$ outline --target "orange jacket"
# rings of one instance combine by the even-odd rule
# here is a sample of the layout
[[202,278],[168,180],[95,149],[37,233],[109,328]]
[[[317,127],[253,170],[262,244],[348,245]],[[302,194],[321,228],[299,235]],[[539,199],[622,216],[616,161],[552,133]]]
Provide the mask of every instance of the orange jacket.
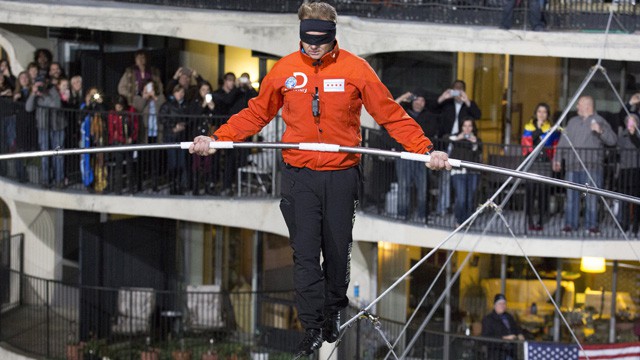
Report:
[[[407,151],[423,154],[431,150],[433,146],[420,127],[394,100],[389,92],[366,61],[344,50],[339,50],[337,43],[333,50],[325,55],[318,63],[302,51],[295,52],[279,60],[264,79],[258,96],[249,101],[248,107],[230,118],[228,122],[217,130],[214,135],[217,139],[227,141],[242,141],[258,132],[276,115],[282,106],[282,116],[286,126],[282,141],[289,143],[329,143],[344,146],[357,146],[361,143],[360,115],[363,104],[376,121],[386,129]],[[295,167],[305,167],[315,170],[337,170],[349,168],[359,163],[360,155],[356,154],[295,150],[282,150],[284,161]],[[319,98],[320,115],[315,118],[312,112],[312,101],[317,88]]]

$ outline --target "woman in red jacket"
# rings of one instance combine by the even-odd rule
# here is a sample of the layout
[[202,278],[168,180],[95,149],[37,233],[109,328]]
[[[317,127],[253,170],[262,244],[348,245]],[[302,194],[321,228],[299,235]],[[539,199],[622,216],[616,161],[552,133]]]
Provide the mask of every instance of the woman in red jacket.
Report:
[[[138,117],[135,113],[135,109],[128,104],[127,100],[123,95],[119,95],[114,105],[114,110],[109,113],[108,120],[108,133],[109,145],[129,145],[135,143],[138,138]],[[126,174],[129,193],[135,193],[136,179],[134,172],[134,152],[118,152],[112,153],[115,164],[109,183],[113,185],[113,191],[118,194],[122,193],[123,185],[123,169],[126,169]]]
[[[424,154],[432,150],[433,146],[420,127],[394,99],[365,60],[339,47],[335,39],[337,14],[331,5],[319,2],[301,4],[298,14],[300,21],[300,49],[278,61],[263,81],[258,96],[250,100],[247,108],[233,116],[210,137],[197,136],[189,152],[204,155],[214,154],[215,150],[209,149],[209,143],[216,140],[241,141],[255,134],[272,120],[280,108],[286,125],[283,142],[331,143],[343,146],[357,146],[361,144],[360,116],[362,105],[407,151]],[[306,331],[305,339],[299,344],[297,356],[308,355],[321,346],[323,341],[334,342],[339,337],[340,311],[348,305],[347,290],[349,282],[350,252],[352,240],[352,230],[361,175],[358,167],[360,155],[356,154],[289,149],[282,151],[283,158],[280,207],[290,234],[290,241],[294,254],[294,281],[299,319]],[[433,151],[429,167],[433,169],[451,168],[446,153]],[[322,251],[324,262],[319,264]]]

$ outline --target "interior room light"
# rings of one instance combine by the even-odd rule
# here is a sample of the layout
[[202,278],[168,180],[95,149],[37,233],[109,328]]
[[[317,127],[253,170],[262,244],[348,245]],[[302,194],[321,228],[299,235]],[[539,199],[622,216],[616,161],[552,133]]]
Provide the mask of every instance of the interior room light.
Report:
[[580,267],[580,271],[588,273],[604,273],[606,270],[605,258],[601,257],[582,257]]

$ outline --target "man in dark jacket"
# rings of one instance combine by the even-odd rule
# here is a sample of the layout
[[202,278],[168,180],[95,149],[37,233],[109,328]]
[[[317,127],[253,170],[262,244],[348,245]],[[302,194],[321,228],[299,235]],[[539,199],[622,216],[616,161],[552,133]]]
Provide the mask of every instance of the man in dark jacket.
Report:
[[[175,85],[172,91],[173,98],[161,107],[159,113],[160,122],[164,128],[163,137],[163,143],[172,143],[185,141],[187,137],[186,128],[186,119],[185,117],[188,113],[188,104],[185,100],[185,89],[180,85]],[[187,184],[186,159],[185,154],[178,149],[169,149],[167,153],[167,164],[171,186],[170,190],[170,194],[182,194]]]
[[[460,132],[460,126],[463,118],[471,118],[476,121],[480,119],[481,115],[481,111],[475,102],[469,98],[466,92],[466,85],[464,81],[460,80],[455,80],[450,89],[446,89],[437,99],[437,103],[432,109],[440,114],[440,122],[439,137],[442,139],[447,139],[451,136],[456,135]],[[445,215],[450,206],[451,198],[451,193],[450,186],[451,180],[449,172],[442,172],[440,175],[440,184],[439,199],[436,212],[440,215]],[[444,141],[440,145],[445,147],[440,150],[447,151],[451,151],[447,147],[450,142]]]
[[[505,340],[524,340],[521,330],[514,320],[513,316],[506,312],[506,297],[502,294],[497,294],[494,298],[494,310],[483,318],[482,323],[482,337],[493,337]],[[488,358],[492,360],[515,360],[517,352],[516,344],[500,342],[490,342],[488,345]]]
[[[401,159],[396,159],[396,172],[398,180],[398,206],[397,213],[400,218],[410,220],[411,210],[411,201],[410,194],[412,185],[416,190],[416,196],[415,198],[417,210],[416,220],[419,222],[425,222],[427,218],[427,195],[428,175],[427,168],[418,162]],[[395,99],[420,126],[429,139],[435,139],[438,135],[439,124],[434,115],[427,109],[425,96],[417,93],[407,92]],[[395,150],[404,150],[400,144],[394,141]]]

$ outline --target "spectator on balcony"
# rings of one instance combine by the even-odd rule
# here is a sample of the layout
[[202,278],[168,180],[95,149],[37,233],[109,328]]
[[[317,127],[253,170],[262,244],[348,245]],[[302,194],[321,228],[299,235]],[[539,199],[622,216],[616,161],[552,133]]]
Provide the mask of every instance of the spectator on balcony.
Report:
[[13,97],[13,92],[14,88],[10,83],[7,77],[0,75],[0,97],[5,98],[12,99]]
[[84,101],[83,88],[83,83],[82,78],[79,74],[75,76],[71,77],[70,82],[71,88],[69,102],[68,100],[70,106],[75,109],[79,109],[81,105]]
[[[199,88],[199,84],[205,80],[194,70],[186,67],[180,67],[175,73],[173,77],[169,81],[166,87],[167,91],[171,91],[178,84],[182,86],[185,90],[185,101],[190,104],[196,97],[198,93]],[[171,98],[172,94],[168,92],[165,96],[169,99]],[[192,83],[195,79],[195,84]]]
[[36,79],[39,74],[39,70],[38,65],[36,62],[30,62],[27,67],[27,71],[29,75],[31,83],[34,83]]
[[31,90],[32,84],[29,75],[27,71],[22,71],[18,76],[15,88],[13,94],[13,100],[17,102],[22,102],[22,103],[26,102],[26,101],[29,96]]
[[50,50],[41,48],[34,51],[34,61],[37,65],[38,69],[38,74],[46,77],[49,73],[49,69],[51,64],[53,60],[53,56]]
[[618,123],[619,125],[619,129],[613,129],[617,131],[620,130],[624,130],[626,127],[626,121],[628,113],[637,115],[640,119],[640,93],[634,93],[629,99],[625,106],[619,113],[619,119]]
[[[28,112],[36,111],[36,125],[38,132],[38,142],[40,150],[47,150],[64,147],[64,143],[65,129],[67,125],[64,117],[60,116],[54,109],[59,109],[61,106],[61,100],[57,89],[49,84],[48,80],[45,76],[39,75],[32,87],[31,93],[27,99],[25,106]],[[57,156],[52,158],[54,165],[54,179],[56,187],[62,187],[64,176],[64,156]],[[41,168],[40,181],[42,186],[49,188],[51,185],[51,178],[48,157],[41,157]]]
[[[544,31],[546,24],[543,12],[546,0],[528,0],[529,8],[529,25],[533,31]],[[518,0],[505,0],[500,28],[506,30],[508,30],[512,27],[514,14],[514,8],[522,1]]]
[[[67,78],[62,77],[58,79],[57,87],[61,100],[61,108],[64,110],[59,113],[65,118],[68,125],[66,129],[65,138],[65,148],[73,148],[77,147],[80,136],[80,127],[82,120],[82,114],[75,111],[79,108],[71,104],[71,94],[70,83]],[[65,177],[65,183],[69,182]]]
[[[161,108],[166,101],[165,97],[153,80],[148,80],[144,85],[142,95],[135,95],[133,105],[137,112],[142,113],[142,123],[140,126],[138,143],[154,144],[162,141],[162,127],[158,119],[158,115]],[[146,178],[151,180],[153,190],[158,192],[158,178],[161,164],[159,151],[146,151],[141,154],[142,169],[144,176],[140,176],[139,179]]]
[[[411,187],[413,186],[416,192],[417,218],[418,222],[425,222],[427,217],[427,203],[428,173],[427,168],[418,162],[401,159],[396,159],[395,163],[396,173],[398,181],[398,208],[397,213],[400,218],[405,219],[409,216]],[[407,92],[395,99],[405,110],[421,127],[423,131],[428,138],[436,138],[438,130],[437,123],[431,118],[430,114],[426,108],[426,100],[424,95]],[[400,148],[395,150],[404,150],[397,142],[395,145]]]
[[228,116],[232,115],[231,109],[239,97],[240,93],[236,86],[236,77],[234,73],[228,71],[223,77],[221,86],[211,94],[216,105],[216,109],[215,111],[216,115],[224,116]]
[[68,109],[72,107],[69,103],[69,102],[71,95],[70,84],[68,79],[64,78],[59,78],[56,87],[58,90],[61,100],[62,108]]
[[[180,85],[176,85],[172,90],[172,98],[161,107],[159,113],[160,122],[163,126],[164,131],[163,138],[163,143],[175,143],[187,140],[186,123],[185,115],[188,115],[189,108],[188,104],[185,100],[185,89]],[[170,194],[176,195],[183,194],[187,184],[186,161],[186,157],[184,151],[177,149],[169,149],[167,152],[167,163],[170,186]]]
[[[108,131],[109,145],[127,145],[136,144],[138,137],[138,119],[134,107],[129,105],[125,97],[120,94],[114,104],[114,109],[109,113],[108,120]],[[115,164],[113,170],[113,174],[109,174],[113,190],[117,195],[122,193],[124,182],[123,172],[126,168],[127,187],[130,193],[136,193],[135,187],[137,183],[134,171],[134,152],[130,151],[124,152],[118,151],[113,153],[113,157]]]
[[248,106],[249,100],[257,96],[258,92],[254,88],[251,82],[249,73],[243,73],[237,80],[238,83],[236,87],[238,91],[237,97],[230,110],[230,114],[235,114]]
[[[438,98],[434,110],[440,113],[441,121],[439,132],[440,138],[445,139],[458,134],[461,120],[469,117],[478,120],[481,116],[481,111],[475,102],[469,98],[466,92],[466,83],[461,80],[455,80],[450,89],[446,89]],[[450,186],[451,180],[451,172],[440,172],[439,184],[440,193],[436,211],[438,215],[443,216],[449,211],[451,199],[451,190]],[[450,152],[451,150],[450,146],[445,143],[446,149],[441,149]]]
[[[513,341],[518,340],[523,341],[524,337],[520,328],[511,314],[506,312],[507,306],[506,297],[502,294],[496,294],[494,300],[493,311],[484,317],[482,321],[482,336],[496,338],[504,340]],[[487,342],[488,359],[495,360],[515,360],[517,355],[517,348],[516,344],[507,342]]]
[[[211,91],[211,86],[208,82],[204,81],[200,83],[197,96],[191,102],[189,113],[198,116],[194,121],[194,128],[189,130],[194,136],[209,136],[215,129],[213,120],[215,105]],[[213,194],[215,185],[213,179],[215,175],[212,171],[212,163],[215,164],[215,173],[219,168],[218,158],[207,157],[196,154],[192,154],[192,194],[195,196],[200,195],[200,187],[202,182],[206,194]]]
[[[102,97],[95,94],[99,94],[99,90],[95,87],[90,87],[87,92],[85,98],[80,106],[81,109],[85,115],[80,126],[80,148],[88,148],[93,146],[93,140],[91,134],[91,126],[93,121],[99,121],[105,108]],[[89,191],[93,191],[92,185],[94,181],[94,176],[93,165],[91,161],[92,157],[97,156],[86,153],[80,155],[80,163],[81,175],[83,184]]]
[[[550,130],[553,125],[550,118],[550,108],[548,104],[544,103],[539,103],[536,107],[533,116],[525,126],[521,139],[522,151],[523,156],[529,155],[540,142],[544,141],[545,147],[536,158],[530,170],[537,173],[543,171],[542,175],[547,175],[546,173],[549,169],[549,163],[554,157],[555,151],[559,138],[559,132],[550,133]],[[542,183],[538,182],[526,182],[526,214],[529,230],[534,231],[539,231],[543,230],[544,217],[547,207],[547,199],[549,195],[548,191],[549,187]],[[535,219],[535,204],[537,201],[537,222]]]
[[[34,118],[24,111],[20,111],[16,113],[16,132],[15,151],[18,152],[28,151],[36,149],[37,138],[35,130]],[[13,97],[14,102],[25,104],[30,94],[32,85],[27,71],[22,71],[18,75]],[[18,181],[25,183],[28,179],[26,171],[25,162],[23,159],[18,159],[16,163],[16,168]]]
[[[640,119],[637,114],[629,114],[625,120],[625,128],[619,130],[618,139],[618,147],[620,154],[620,172],[618,178],[618,188],[620,192],[631,196],[640,197],[640,157],[639,153],[640,145],[640,134],[638,130]],[[638,206],[632,203],[627,203],[623,202],[621,205],[621,216],[620,221],[622,228],[632,236],[638,236],[638,227],[640,220],[640,210]]]
[[[323,2],[306,2],[299,7],[300,35],[299,50],[281,59],[263,80],[259,95],[249,102],[249,107],[233,116],[210,137],[198,135],[190,149],[191,154],[210,155],[216,152],[209,147],[212,140],[240,141],[257,133],[270,122],[281,108],[286,127],[283,142],[314,142],[321,141],[356,147],[360,142],[360,111],[363,104],[379,123],[409,151],[422,154],[434,148],[420,127],[391,97],[390,93],[366,61],[340,48],[335,40],[337,16],[335,7]],[[339,338],[340,324],[340,311],[348,305],[349,264],[353,224],[360,186],[359,156],[355,154],[289,149],[283,151],[281,210],[290,233],[290,240],[294,253],[294,279],[298,317],[305,330],[305,336],[298,346],[296,357],[311,355],[325,341],[334,342]],[[446,152],[432,152],[429,166],[435,169],[451,168]]]
[[12,88],[16,88],[16,79],[15,75],[13,75],[9,61],[7,59],[3,59],[1,60],[0,61],[0,75],[4,76],[7,80],[9,84]]
[[[233,114],[232,110],[240,97],[241,93],[236,84],[236,77],[234,73],[230,72],[223,75],[223,81],[221,87],[216,90],[212,93],[214,101],[216,105],[215,111],[215,115],[222,117],[221,123],[226,122],[226,118]],[[246,151],[239,152],[235,151],[223,151],[223,161],[224,170],[222,176],[222,195],[230,195],[232,191],[232,187],[235,182],[236,176],[236,169],[240,167],[245,163]]]
[[144,86],[149,80],[153,80],[156,86],[161,93],[163,92],[163,85],[160,77],[160,73],[158,69],[147,64],[147,53],[143,50],[139,50],[135,52],[135,64],[127,68],[121,78],[118,85],[118,93],[127,99],[128,103],[132,104],[134,96],[142,94]]
[[[454,212],[456,220],[456,227],[463,222],[473,214],[475,207],[475,196],[479,180],[479,173],[475,171],[462,168],[464,169],[452,169],[451,176],[455,194]],[[482,143],[477,134],[477,129],[473,117],[467,117],[462,119],[460,130],[456,135],[451,135],[452,146],[451,157],[459,160],[475,162],[481,162],[482,147]]]
[[[562,160],[565,164],[566,180],[580,184],[588,184],[601,188],[603,183],[604,146],[615,146],[618,137],[606,120],[596,113],[594,99],[590,96],[581,96],[577,103],[577,116],[572,117],[568,122],[558,143],[556,153],[553,160],[553,170],[557,172],[562,171]],[[578,229],[579,225],[580,201],[580,192],[573,190],[567,190],[565,208],[563,232],[568,233]],[[586,217],[584,226],[588,234],[594,235],[599,234],[598,219],[598,198],[594,195],[586,195]],[[577,155],[572,151],[571,146],[576,149]],[[586,169],[581,164],[578,157],[582,160]],[[595,185],[591,182],[590,177],[594,179]]]
[[66,76],[63,69],[60,64],[61,63],[56,62],[52,62],[50,65],[49,70],[49,77],[52,85],[53,85],[57,86],[60,79],[62,78],[66,78]]
[[[89,109],[93,110],[91,114],[89,126],[90,142],[90,146],[100,147],[108,146],[108,127],[107,114],[104,112],[108,109],[104,104],[104,95],[94,88],[87,95],[87,101],[89,105]],[[97,193],[101,193],[105,191],[108,185],[107,170],[107,162],[109,154],[101,153],[97,153],[93,158],[93,171],[94,177],[92,190]]]

